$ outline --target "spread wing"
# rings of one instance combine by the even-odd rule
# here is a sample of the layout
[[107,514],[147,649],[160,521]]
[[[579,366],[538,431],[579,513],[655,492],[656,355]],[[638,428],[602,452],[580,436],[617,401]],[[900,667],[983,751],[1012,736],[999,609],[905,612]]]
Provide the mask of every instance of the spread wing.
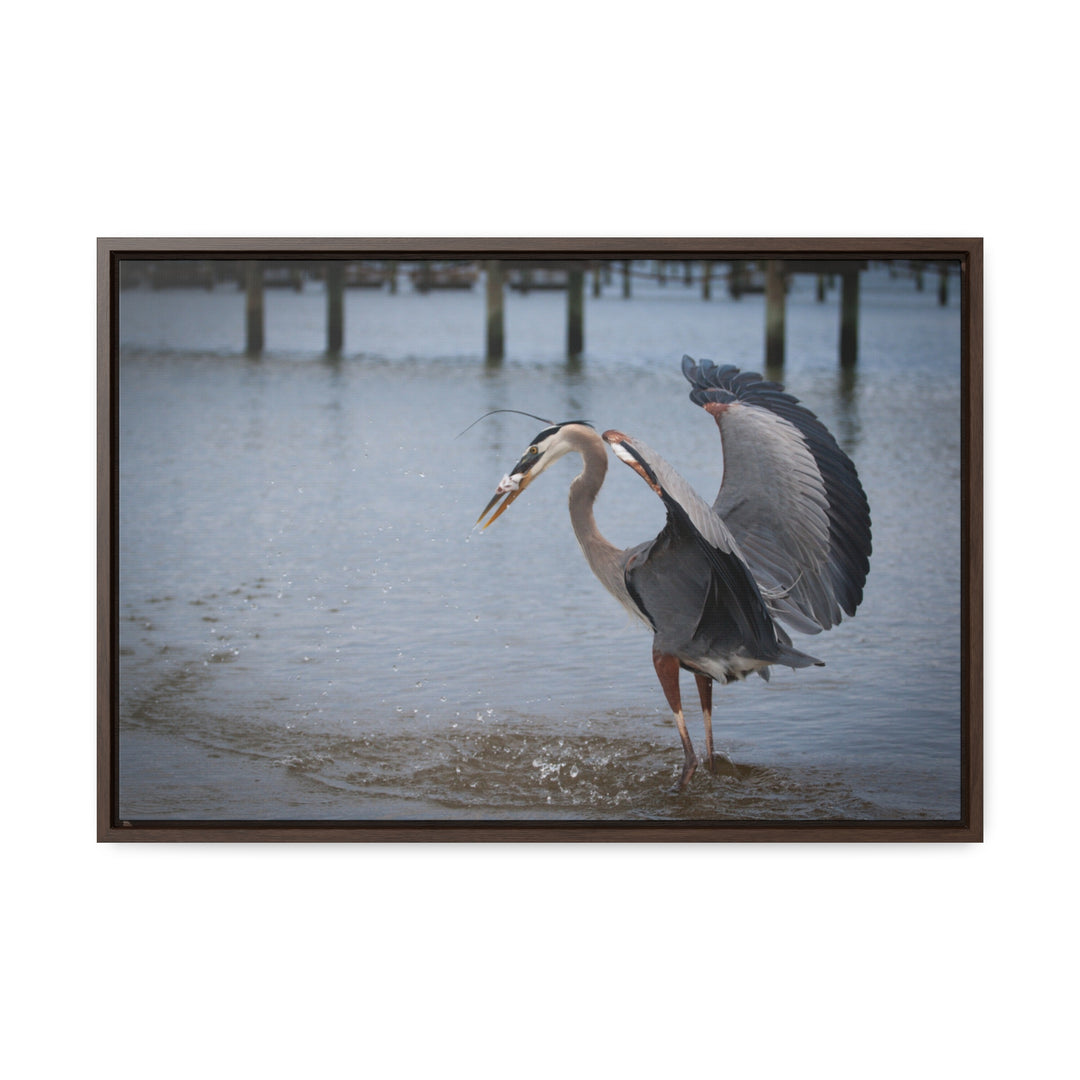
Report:
[[684,356],[681,369],[693,388],[689,397],[713,416],[719,428],[723,446],[724,478],[713,509],[725,526],[767,598],[771,612],[797,630],[811,634],[841,622],[841,612],[853,615],[862,598],[871,550],[869,507],[854,466],[822,423],[782,387],[755,374]]

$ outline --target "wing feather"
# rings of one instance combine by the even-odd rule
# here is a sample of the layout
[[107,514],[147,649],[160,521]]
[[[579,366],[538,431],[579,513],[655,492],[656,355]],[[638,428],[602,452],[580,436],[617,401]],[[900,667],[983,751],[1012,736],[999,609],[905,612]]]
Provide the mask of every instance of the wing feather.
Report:
[[690,398],[715,418],[721,435],[724,465],[723,483],[713,507],[761,587],[773,614],[801,632],[816,632],[841,622],[842,612],[852,616],[861,600],[872,551],[869,508],[854,466],[816,416],[778,385],[750,372],[684,357],[681,369],[692,386]]

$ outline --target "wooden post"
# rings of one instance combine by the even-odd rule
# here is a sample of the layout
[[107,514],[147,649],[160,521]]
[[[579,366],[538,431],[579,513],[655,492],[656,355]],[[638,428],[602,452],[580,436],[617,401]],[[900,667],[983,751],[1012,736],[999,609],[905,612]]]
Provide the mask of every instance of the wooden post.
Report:
[[914,275],[916,290],[920,292],[924,291],[923,266],[923,262],[914,262],[912,265]]
[[584,282],[584,272],[580,269],[571,269],[568,274],[567,301],[567,354],[572,358],[580,355],[583,351]]
[[500,260],[488,260],[485,264],[486,288],[486,359],[488,363],[498,363],[504,358],[504,311],[503,266]]
[[766,283],[765,287],[766,311],[766,338],[765,361],[766,368],[777,370],[783,367],[785,350],[785,308],[786,302],[783,263],[778,260],[769,260],[766,264]]
[[326,271],[327,321],[327,354],[333,356],[340,355],[343,343],[343,306],[344,284],[344,264],[335,260],[327,264]]
[[946,263],[941,263],[939,267],[939,276],[938,299],[940,306],[947,306],[948,302],[948,268]]
[[728,288],[729,294],[733,299],[737,300],[741,299],[745,277],[745,263],[741,260],[735,260],[731,262],[728,277]]
[[246,307],[246,353],[251,356],[256,356],[262,353],[264,345],[263,267],[261,262],[252,260],[245,263]]
[[690,260],[686,260],[684,264],[684,275],[683,282],[684,286],[689,287],[692,283],[692,263]]
[[656,264],[659,284],[662,286],[666,286],[667,274],[667,263],[663,260],[658,260]]
[[816,299],[818,303],[824,302],[826,298],[826,277],[823,273],[816,274]]
[[631,296],[631,266],[632,264],[630,260],[623,261],[623,287],[622,294],[624,299],[629,299]]
[[594,268],[593,277],[593,283],[592,294],[594,298],[600,298],[602,285],[602,272],[598,263]]
[[390,294],[396,294],[398,286],[397,275],[398,266],[396,261],[391,261],[387,263],[386,275],[389,285],[389,290]]
[[842,274],[841,279],[840,363],[842,368],[853,368],[857,361],[858,334],[859,284],[859,270],[853,269]]
[[711,286],[712,264],[711,260],[704,260],[703,265],[702,292],[702,299],[707,301],[711,299]]

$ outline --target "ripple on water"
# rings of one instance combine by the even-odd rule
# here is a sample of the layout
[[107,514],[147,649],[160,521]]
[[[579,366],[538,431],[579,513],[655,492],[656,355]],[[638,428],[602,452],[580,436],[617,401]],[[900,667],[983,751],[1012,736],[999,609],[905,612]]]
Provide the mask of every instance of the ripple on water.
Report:
[[[215,759],[210,767],[217,785],[229,787],[233,804],[230,816],[374,820],[391,816],[404,819],[533,820],[867,820],[919,816],[901,808],[885,806],[860,793],[860,786],[875,791],[865,769],[853,769],[850,762],[760,764],[738,761],[717,776],[700,767],[686,793],[671,791],[681,769],[681,751],[673,740],[566,735],[518,719],[513,729],[488,722],[483,729],[463,728],[414,734],[338,735],[286,729],[272,730],[256,722],[233,722],[214,731],[193,726],[182,738],[186,755],[196,746]],[[259,779],[268,769],[319,795],[311,803],[318,811],[307,813],[292,794],[278,807],[266,801],[273,797]],[[176,733],[164,733],[155,757],[166,760]]]

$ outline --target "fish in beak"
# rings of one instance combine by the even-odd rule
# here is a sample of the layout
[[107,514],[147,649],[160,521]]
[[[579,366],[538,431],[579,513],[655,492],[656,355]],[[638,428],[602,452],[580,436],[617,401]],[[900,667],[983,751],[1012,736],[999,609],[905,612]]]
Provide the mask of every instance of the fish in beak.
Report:
[[519,461],[512,472],[504,476],[492,498],[476,520],[478,526],[501,498],[506,497],[483,526],[484,530],[496,520],[525,489],[536,474],[529,472],[539,459],[540,455],[533,446]]
[[589,426],[583,421],[566,421],[544,429],[536,436],[532,444],[510,472],[504,476],[494,495],[477,520],[477,526],[499,501],[504,499],[484,524],[485,529],[498,518],[538,475],[573,448],[572,442],[566,438],[564,430],[577,425]]
[[495,512],[484,525],[485,529],[500,516],[521,493],[529,483],[531,478],[520,473],[507,474],[500,483],[494,495],[477,519],[477,526],[504,494],[506,497]]
[[537,435],[536,442],[529,447],[507,475],[503,476],[491,499],[480,516],[476,518],[476,525],[480,525],[488,511],[502,498],[499,509],[484,522],[485,529],[518,497],[551,462],[547,460],[540,464],[544,457],[545,443],[558,431],[558,427],[546,429]]

